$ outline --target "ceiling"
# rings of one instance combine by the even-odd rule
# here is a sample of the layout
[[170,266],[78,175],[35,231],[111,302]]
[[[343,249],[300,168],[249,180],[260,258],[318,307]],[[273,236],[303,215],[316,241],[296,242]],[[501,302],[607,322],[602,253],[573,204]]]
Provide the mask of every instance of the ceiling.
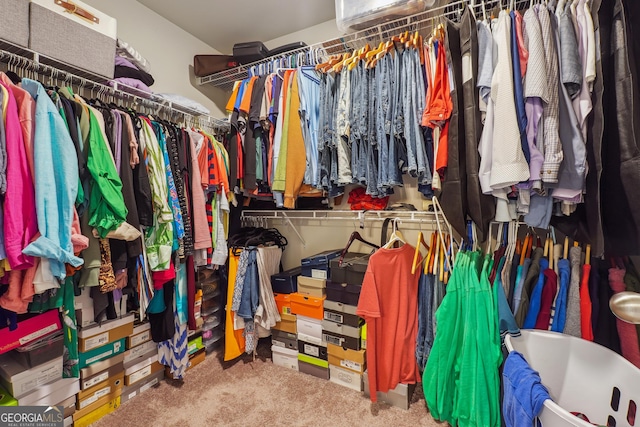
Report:
[[334,0],[258,0],[251,1],[215,0],[138,0],[138,1],[207,44],[224,54],[231,54],[234,43],[253,41],[268,41],[330,20],[335,18],[335,7]]

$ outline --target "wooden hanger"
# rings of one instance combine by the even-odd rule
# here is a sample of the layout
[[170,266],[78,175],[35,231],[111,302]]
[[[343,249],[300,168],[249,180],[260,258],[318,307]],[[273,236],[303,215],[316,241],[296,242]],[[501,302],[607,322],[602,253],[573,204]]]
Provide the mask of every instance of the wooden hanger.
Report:
[[435,232],[432,232],[430,242],[430,248],[427,253],[426,258],[425,265],[423,270],[424,274],[431,274],[432,270],[429,269],[432,265],[434,251],[437,243],[436,237],[437,237]]
[[354,241],[359,241],[362,243],[374,248],[375,249],[379,249],[379,246],[363,239],[359,232],[354,231],[351,235],[345,247],[342,251],[339,258],[338,265],[341,266],[345,256],[348,250]]
[[434,269],[437,269],[437,264],[435,263],[435,259],[436,259],[439,253],[440,247],[440,240],[435,232],[434,235],[435,239],[432,239],[434,242],[433,246],[432,244],[433,251],[430,257],[429,264],[429,274],[434,274]]
[[416,262],[418,261],[418,256],[420,253],[420,245],[424,246],[427,250],[427,254],[430,249],[425,240],[422,231],[420,231],[418,235],[418,240],[417,242],[412,265],[412,271],[411,269],[412,274],[416,274],[415,273],[417,266],[421,265],[422,262],[425,262],[426,258],[424,256],[420,263]]
[[525,237],[525,239],[521,250],[520,257],[519,265],[522,266],[524,263],[524,261],[527,256],[528,246],[531,240],[532,240],[532,236],[528,234]]
[[545,244],[544,248],[543,255],[545,258],[548,258],[549,252],[549,243],[550,239],[547,237],[546,241],[545,239]]
[[591,245],[589,244],[587,244],[586,249],[585,259],[585,263],[586,265],[590,265],[591,247]]
[[569,237],[565,237],[564,243],[563,258],[568,260]]

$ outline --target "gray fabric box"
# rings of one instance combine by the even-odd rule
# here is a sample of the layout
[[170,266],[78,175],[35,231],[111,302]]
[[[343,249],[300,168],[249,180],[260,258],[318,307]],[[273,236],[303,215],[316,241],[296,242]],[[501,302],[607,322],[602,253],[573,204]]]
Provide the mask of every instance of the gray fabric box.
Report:
[[29,44],[29,0],[0,0],[0,39],[8,41],[27,48]]
[[117,26],[116,20],[78,1],[73,1],[77,6],[89,12],[97,18],[99,22],[95,23],[77,15],[68,12],[52,0],[31,0],[29,48],[43,55],[81,69],[112,79],[114,72]]

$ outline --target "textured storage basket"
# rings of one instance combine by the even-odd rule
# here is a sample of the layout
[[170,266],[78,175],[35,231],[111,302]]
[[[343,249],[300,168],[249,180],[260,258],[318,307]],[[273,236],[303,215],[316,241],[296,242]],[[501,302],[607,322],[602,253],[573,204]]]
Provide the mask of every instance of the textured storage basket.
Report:
[[0,0],[0,30],[0,38],[24,47],[28,47],[29,41],[29,0]]
[[574,417],[570,412],[578,412],[587,416],[592,424],[620,427],[640,426],[640,411],[637,407],[640,403],[640,370],[618,354],[600,345],[574,337],[554,332],[522,330],[522,336],[516,338],[508,336],[504,340],[508,350],[521,352],[531,367],[539,372],[542,382],[546,386],[553,401],[547,399],[538,419],[543,427],[558,427],[571,426],[588,427],[593,425]]

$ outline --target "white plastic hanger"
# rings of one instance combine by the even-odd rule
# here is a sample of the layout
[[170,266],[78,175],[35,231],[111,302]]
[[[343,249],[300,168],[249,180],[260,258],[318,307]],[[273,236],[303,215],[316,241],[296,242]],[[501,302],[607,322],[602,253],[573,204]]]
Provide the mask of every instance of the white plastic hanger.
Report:
[[398,218],[394,218],[393,225],[393,231],[388,242],[385,244],[383,248],[387,249],[392,248],[394,243],[399,242],[405,245],[406,241],[405,238],[397,227]]

